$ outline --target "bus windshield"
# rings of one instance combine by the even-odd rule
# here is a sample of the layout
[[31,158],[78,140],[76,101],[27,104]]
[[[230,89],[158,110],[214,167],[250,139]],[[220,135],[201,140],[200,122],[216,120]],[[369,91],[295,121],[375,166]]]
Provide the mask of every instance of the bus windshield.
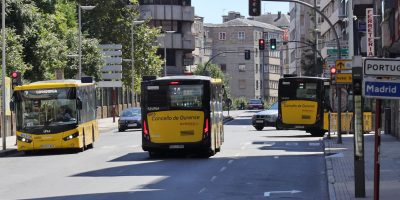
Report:
[[60,89],[45,89],[37,90],[21,91],[20,94],[21,100],[19,104],[16,105],[17,113],[23,113],[17,116],[18,127],[23,129],[40,128],[47,126],[55,126],[75,124],[77,123],[77,118],[76,103],[74,89],[70,88],[64,88]]
[[283,100],[292,99],[300,99],[313,100],[317,100],[317,92],[318,94],[317,87],[317,83],[313,82],[301,82],[287,81],[283,81],[283,82],[280,89],[281,91],[281,96]]

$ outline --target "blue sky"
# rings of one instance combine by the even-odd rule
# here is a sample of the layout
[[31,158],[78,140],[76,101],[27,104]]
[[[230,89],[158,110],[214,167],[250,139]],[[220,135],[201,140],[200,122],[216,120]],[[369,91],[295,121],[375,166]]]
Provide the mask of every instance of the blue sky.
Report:
[[[192,5],[195,9],[195,14],[199,16],[204,17],[204,21],[207,23],[222,23],[222,15],[226,15],[230,11],[234,11],[239,12],[244,16],[248,17],[248,0],[192,0]],[[278,11],[285,13],[289,12],[289,3],[277,2],[268,2],[262,1],[262,13],[270,12],[274,14],[278,13]]]

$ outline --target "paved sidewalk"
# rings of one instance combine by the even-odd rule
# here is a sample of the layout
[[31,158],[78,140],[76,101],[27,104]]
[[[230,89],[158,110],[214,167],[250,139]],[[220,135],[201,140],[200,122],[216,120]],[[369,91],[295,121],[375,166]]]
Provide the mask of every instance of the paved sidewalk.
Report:
[[[343,144],[337,144],[337,135],[331,135],[333,139],[324,138],[326,159],[326,164],[328,176],[330,199],[335,200],[360,199],[373,199],[374,175],[374,134],[365,134],[364,139],[365,157],[364,155],[365,165],[365,184],[366,198],[355,198],[354,169],[354,148],[353,135],[344,134],[342,137]],[[381,150],[380,159],[381,163],[380,170],[380,199],[385,200],[400,199],[400,156],[399,152],[400,146],[400,141],[390,135],[381,134]]]

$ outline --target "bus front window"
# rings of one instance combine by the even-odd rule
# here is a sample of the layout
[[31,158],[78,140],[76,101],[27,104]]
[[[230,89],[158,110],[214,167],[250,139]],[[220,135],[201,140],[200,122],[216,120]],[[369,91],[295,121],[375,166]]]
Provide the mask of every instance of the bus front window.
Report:
[[27,99],[22,102],[22,113],[24,113],[22,117],[22,126],[26,128],[42,126],[48,125],[49,126],[55,125],[72,124],[77,123],[76,118],[76,104],[74,100],[63,99],[37,100],[31,100]]

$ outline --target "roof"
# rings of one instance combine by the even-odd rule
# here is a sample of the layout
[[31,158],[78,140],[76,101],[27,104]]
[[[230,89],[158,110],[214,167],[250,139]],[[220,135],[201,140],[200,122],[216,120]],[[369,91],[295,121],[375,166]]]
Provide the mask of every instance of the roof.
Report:
[[16,91],[21,90],[43,89],[54,88],[59,88],[76,87],[81,86],[92,85],[95,83],[81,83],[81,81],[79,80],[70,79],[66,79],[64,80],[55,80],[39,81],[27,84],[21,86],[17,86],[13,89]]
[[274,25],[257,21],[246,19],[237,18],[232,20],[231,20],[221,24],[207,24],[208,27],[234,27],[232,26],[241,27],[245,26],[252,27],[250,26],[264,28],[273,30],[282,31],[284,31],[283,30]]
[[252,17],[254,21],[257,21],[265,23],[274,25],[281,28],[286,28],[290,26],[290,16],[286,14],[281,14],[281,18],[279,20],[275,21],[278,17],[278,14],[264,14],[264,15]]

